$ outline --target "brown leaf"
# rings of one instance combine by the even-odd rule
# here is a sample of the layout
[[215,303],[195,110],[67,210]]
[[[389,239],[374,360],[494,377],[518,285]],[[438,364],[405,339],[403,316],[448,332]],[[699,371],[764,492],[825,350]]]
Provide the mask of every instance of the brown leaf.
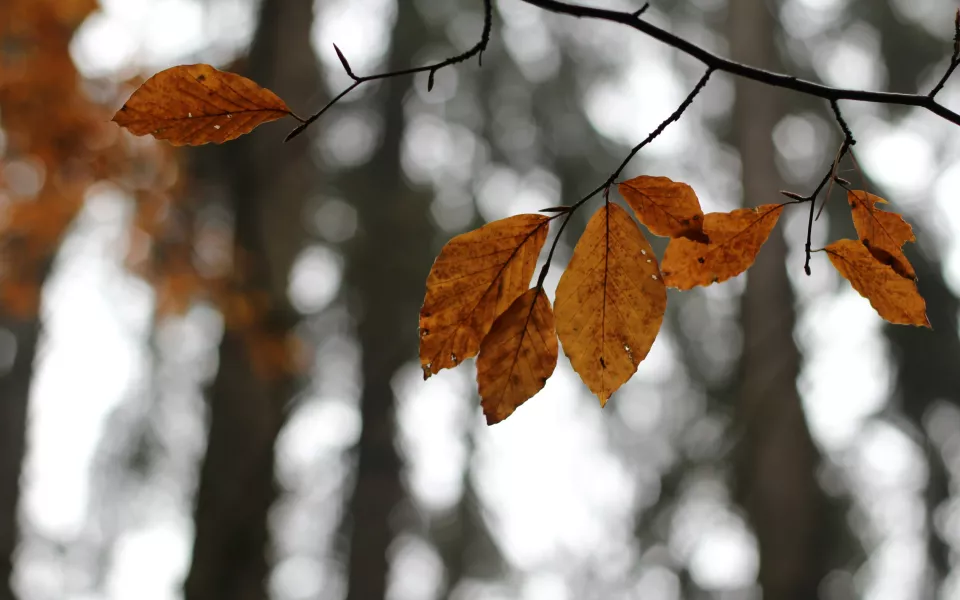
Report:
[[218,70],[204,63],[169,68],[156,74],[141,85],[112,119],[136,135],[148,134],[176,145],[199,145],[211,142],[222,143],[248,133],[261,124],[292,114],[285,102],[271,91],[242,76]]
[[572,366],[603,406],[612,394],[635,373],[639,364],[647,355],[660,329],[666,307],[667,295],[652,248],[628,213],[617,205],[608,203],[594,214],[576,246],[569,264],[557,287],[555,308],[558,335]]
[[901,276],[890,266],[877,262],[871,252],[862,242],[844,239],[829,245],[825,249],[831,262],[844,278],[850,282],[853,288],[868,300],[882,318],[891,323],[931,327],[926,315],[925,301],[920,295],[915,281]]
[[476,230],[455,237],[446,244],[432,267],[427,280],[425,300],[420,312],[420,358],[425,378],[445,368],[457,366],[460,362],[477,354],[481,341],[497,318],[528,288],[538,257],[547,237],[549,218],[543,215],[523,214],[490,223]]
[[901,250],[905,242],[915,242],[915,237],[912,228],[899,214],[882,211],[875,205],[879,203],[887,203],[884,199],[861,190],[848,191],[848,199],[854,224],[859,238],[879,262],[890,266],[903,277],[915,279],[917,274]]
[[724,281],[747,270],[755,261],[761,247],[778,221],[784,205],[767,204],[751,209],[738,209],[728,213],[710,213],[705,216],[703,232],[709,237],[709,244],[682,238],[671,239],[663,258],[662,269],[665,285],[683,290],[687,290],[698,285],[704,286]]
[[506,312],[499,316],[482,342],[477,362],[477,378],[483,409],[488,425],[498,423],[512,414],[515,409],[542,389],[556,366],[559,352],[554,315],[547,297],[541,289],[531,288],[513,302]]
[[619,190],[621,194],[634,211],[638,219],[642,223],[655,235],[674,238],[683,237],[702,242],[708,242],[703,233],[704,215],[695,192],[689,185],[663,177],[640,176],[619,184]]

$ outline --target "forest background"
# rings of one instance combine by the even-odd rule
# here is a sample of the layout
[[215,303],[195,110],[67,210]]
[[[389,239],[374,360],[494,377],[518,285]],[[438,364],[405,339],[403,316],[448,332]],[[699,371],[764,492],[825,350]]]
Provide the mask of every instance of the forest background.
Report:
[[[416,358],[416,317],[432,259],[451,236],[491,220],[572,202],[604,180],[627,151],[673,111],[701,75],[701,66],[629,29],[550,15],[515,0],[496,2],[492,40],[482,59],[439,72],[429,93],[425,74],[360,89],[289,145],[284,126],[272,124],[228,145],[185,150],[126,134],[108,120],[144,77],[174,64],[205,62],[244,74],[279,93],[297,112],[309,113],[349,83],[331,44],[337,43],[358,73],[401,68],[449,56],[473,46],[484,22],[479,0],[373,0],[4,0],[0,16],[0,599],[137,599],[736,598],[808,599],[952,597],[959,592],[960,340],[958,336],[960,139],[952,125],[921,111],[842,102],[868,189],[889,199],[919,232],[910,256],[934,331],[887,326],[819,255],[810,278],[803,274],[806,211],[787,212],[748,276],[672,298],[664,330],[634,379],[601,411],[564,360],[544,390],[502,425],[483,424],[471,372],[447,371],[424,383]],[[932,88],[951,57],[955,4],[944,0],[692,0],[655,3],[643,16],[734,60],[847,87],[913,92]],[[717,74],[687,113],[632,162],[627,174],[663,175],[692,184],[709,212],[776,201],[780,189],[808,190],[828,167],[841,138],[827,104]],[[819,247],[851,230],[844,203],[835,197],[815,230]],[[568,258],[585,215],[558,248],[560,263]],[[960,107],[960,87],[949,82],[939,99]],[[860,184],[860,174],[845,164],[840,174]],[[551,298],[560,269],[546,282]]]

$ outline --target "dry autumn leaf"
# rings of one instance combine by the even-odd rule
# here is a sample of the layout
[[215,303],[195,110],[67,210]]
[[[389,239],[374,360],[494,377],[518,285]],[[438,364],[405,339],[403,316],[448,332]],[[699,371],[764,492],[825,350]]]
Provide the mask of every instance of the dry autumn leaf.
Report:
[[848,199],[854,224],[859,238],[878,261],[891,266],[900,276],[912,279],[916,279],[916,273],[902,251],[903,243],[914,242],[915,238],[912,228],[899,214],[882,211],[875,205],[879,203],[887,203],[884,199],[861,190],[848,191]]
[[137,135],[152,134],[156,139],[166,140],[175,145],[200,145],[208,143],[222,143],[248,133],[260,125],[292,114],[284,101],[271,91],[242,76],[218,70],[206,64],[176,66],[159,72],[141,85],[115,115],[113,121]]
[[425,300],[420,313],[420,357],[425,379],[445,368],[454,367],[464,360],[477,354],[482,340],[498,317],[528,288],[538,257],[547,237],[549,218],[543,215],[523,214],[490,223],[478,229],[455,237],[446,244],[432,267],[427,280]]
[[591,391],[598,396],[602,407],[612,394],[635,373],[639,364],[647,355],[660,329],[666,307],[667,295],[652,248],[628,213],[616,204],[607,204],[594,214],[576,246],[569,264],[557,287],[555,309],[558,335],[572,366]]
[[621,183],[618,190],[634,211],[638,219],[642,223],[655,235],[667,237],[685,237],[695,241],[708,242],[703,233],[704,215],[695,191],[687,184],[673,181],[666,177],[640,176]]
[[498,423],[512,414],[515,409],[542,389],[556,367],[559,350],[555,326],[555,318],[548,299],[542,289],[532,288],[523,293],[504,313],[497,318],[489,332],[482,342],[477,362],[477,378],[483,409],[488,425]]
[[868,300],[882,318],[891,323],[930,327],[926,314],[925,302],[919,293],[915,281],[901,276],[890,266],[878,262],[867,247],[862,242],[844,239],[829,245],[825,249],[831,262],[844,278],[850,282],[853,288]]
[[667,286],[687,290],[699,285],[704,286],[724,281],[747,270],[755,261],[761,247],[777,223],[784,206],[770,204],[752,208],[738,209],[728,213],[710,213],[705,216],[703,232],[709,237],[709,243],[698,242],[684,238],[671,239],[665,252],[662,264],[662,273]]

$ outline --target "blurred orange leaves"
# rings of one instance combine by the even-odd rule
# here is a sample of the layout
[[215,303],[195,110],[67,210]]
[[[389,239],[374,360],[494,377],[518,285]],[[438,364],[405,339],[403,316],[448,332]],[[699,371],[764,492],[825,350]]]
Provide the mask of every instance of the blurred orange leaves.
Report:
[[[208,300],[222,310],[226,326],[246,340],[253,368],[264,378],[286,377],[304,370],[304,343],[265,323],[271,308],[228,268],[214,272],[198,264],[196,216],[181,170],[182,157],[169,145],[125,135],[110,120],[111,111],[130,84],[82,78],[68,50],[77,27],[97,8],[97,0],[3,0],[0,4],[0,268],[0,315],[29,322],[38,316],[41,289],[61,243],[87,199],[107,194],[128,199],[134,207],[126,260],[127,266],[153,286],[156,296],[156,318],[182,315],[198,300]],[[201,121],[205,126],[197,133],[217,142],[250,130],[255,125],[290,113],[280,99],[249,81],[205,66],[183,67],[194,83],[202,75],[221,87],[211,87],[212,104],[228,108],[257,106],[264,109],[219,121],[215,112]],[[235,254],[229,230],[216,241],[229,256]],[[247,257],[233,256],[233,263],[244,263]]]
[[247,78],[203,64],[172,67],[158,73],[142,84],[114,116],[113,121],[138,136],[148,134],[176,145],[200,145],[208,143],[222,143],[248,133],[260,125],[292,114],[284,101],[271,91],[261,87]]
[[35,319],[39,309],[40,289],[62,238],[82,206],[87,188],[100,179],[117,176],[125,167],[126,152],[116,144],[118,136],[110,129],[104,108],[91,100],[70,57],[69,45],[76,27],[97,7],[94,0],[6,0],[0,3],[0,112],[4,142],[0,155],[0,313],[21,320]]

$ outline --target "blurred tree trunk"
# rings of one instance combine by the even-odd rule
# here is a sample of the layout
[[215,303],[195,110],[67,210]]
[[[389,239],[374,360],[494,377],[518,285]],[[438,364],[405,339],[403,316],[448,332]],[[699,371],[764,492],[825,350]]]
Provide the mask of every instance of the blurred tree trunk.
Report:
[[[505,560],[483,516],[483,502],[473,481],[473,464],[476,451],[474,436],[470,430],[465,433],[467,445],[467,458],[464,465],[463,478],[463,490],[460,498],[451,511],[435,518],[429,525],[429,536],[444,563],[445,571],[444,583],[437,597],[441,599],[456,599],[458,585],[469,580],[493,580],[504,575],[506,571]],[[479,397],[470,396],[471,407],[474,411],[479,404]]]
[[[401,169],[401,150],[406,123],[404,115],[405,98],[416,80],[407,77],[384,81],[375,99],[375,112],[383,117],[382,137],[370,160],[345,176],[344,189],[358,211],[359,232],[348,248],[348,282],[359,303],[354,308],[362,354],[361,364],[362,390],[361,401],[362,431],[357,450],[356,484],[349,507],[351,526],[348,584],[348,600],[379,600],[385,597],[389,570],[387,551],[398,526],[395,513],[405,495],[401,480],[401,461],[396,450],[395,396],[390,382],[399,368],[415,357],[418,337],[418,317],[426,276],[431,263],[434,231],[428,217],[429,194],[411,189]],[[385,69],[393,70],[410,66],[430,33],[415,5],[400,2]]]
[[[801,358],[793,336],[795,321],[795,300],[785,267],[786,247],[781,228],[776,228],[749,273],[742,305],[744,344],[741,366],[741,388],[736,414],[743,431],[736,464],[736,492],[758,539],[760,562],[759,580],[765,600],[808,600],[817,597],[818,585],[827,572],[828,537],[826,523],[828,502],[815,477],[820,458],[807,426],[796,384]],[[746,204],[753,206],[778,201],[778,191],[784,187],[777,173],[772,131],[785,112],[782,94],[741,79],[736,80],[735,128],[742,164],[743,191]],[[752,0],[730,0],[728,38],[733,59],[761,67],[778,69],[774,4]]]
[[[911,327],[888,325],[883,329],[891,346],[891,353],[895,362],[897,385],[892,403],[912,422],[921,436],[929,433],[924,420],[929,417],[929,411],[937,402],[947,402],[960,407],[960,340],[957,335],[960,303],[944,281],[940,264],[917,251],[910,254],[909,259],[917,272],[919,289],[927,304],[927,314],[933,327],[932,331]],[[922,597],[935,597],[940,586],[951,570],[950,546],[936,529],[936,512],[950,497],[950,475],[944,462],[943,450],[930,440],[922,437],[918,442],[922,447],[929,468],[926,494],[926,517],[930,587],[921,591]]]
[[[234,216],[236,292],[257,308],[253,323],[234,324],[228,316],[219,354],[219,371],[208,393],[210,425],[207,452],[203,464],[195,512],[196,536],[192,563],[185,585],[185,600],[261,600],[268,597],[266,581],[270,566],[267,555],[269,548],[268,512],[277,494],[274,472],[274,444],[284,422],[287,406],[297,389],[297,377],[272,363],[300,319],[287,300],[288,275],[306,237],[302,225],[303,207],[318,177],[311,159],[308,134],[286,145],[280,143],[285,130],[276,127],[217,148],[206,147],[194,153],[196,174],[203,193],[225,193]],[[246,75],[281,95],[293,107],[305,107],[321,88],[319,69],[309,40],[314,4],[300,0],[263,0],[258,28],[246,62]]]
[[3,316],[0,320],[0,332],[9,333],[16,342],[16,348],[3,348],[4,352],[14,350],[15,354],[8,370],[0,376],[0,600],[15,600],[10,579],[12,574],[19,529],[18,505],[23,458],[25,454],[25,443],[28,403],[33,372],[35,355],[40,329],[39,320],[23,321]]

